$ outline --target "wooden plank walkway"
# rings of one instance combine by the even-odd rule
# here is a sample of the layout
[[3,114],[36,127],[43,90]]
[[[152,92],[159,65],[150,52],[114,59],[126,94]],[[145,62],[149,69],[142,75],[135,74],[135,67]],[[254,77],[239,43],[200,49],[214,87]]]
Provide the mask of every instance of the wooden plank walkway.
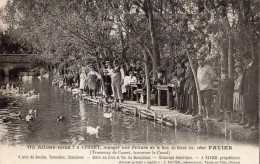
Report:
[[[144,119],[149,119],[155,122],[163,124],[167,126],[172,126],[184,128],[189,129],[192,131],[197,132],[201,128],[201,133],[208,134],[215,136],[225,137],[228,140],[242,140],[254,143],[258,143],[259,139],[259,135],[258,131],[252,131],[249,129],[245,129],[241,126],[236,123],[223,122],[219,122],[215,119],[206,120],[201,117],[194,117],[190,115],[185,115],[175,110],[168,110],[166,106],[151,106],[151,108],[149,111],[146,107],[146,104],[141,104],[134,101],[125,101],[122,103],[113,103],[105,104],[101,96],[96,99],[92,99],[85,95],[84,100],[98,104],[102,105],[106,105],[112,108],[120,111],[126,114],[135,116]],[[198,125],[198,120],[202,121],[200,127]]]

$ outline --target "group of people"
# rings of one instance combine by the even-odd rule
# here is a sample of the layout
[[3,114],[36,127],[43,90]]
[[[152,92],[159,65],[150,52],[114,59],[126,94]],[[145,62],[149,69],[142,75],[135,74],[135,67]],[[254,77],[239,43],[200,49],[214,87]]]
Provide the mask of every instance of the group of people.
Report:
[[[125,73],[124,71],[117,60],[113,60],[113,68],[110,62],[111,61],[106,61],[104,66],[103,64],[100,72],[103,74],[99,74],[95,69],[94,65],[91,64],[86,67],[82,67],[79,77],[79,87],[82,93],[89,92],[89,93],[92,98],[94,93],[94,98],[96,98],[96,94],[99,88],[101,88],[103,95],[108,99],[112,99],[112,94],[114,99],[114,100],[118,102],[123,102],[124,98],[123,96],[122,85],[124,83]],[[104,83],[103,87],[100,83],[101,83],[101,78]]]
[[[218,79],[214,70],[211,66],[206,64],[203,57],[197,57],[198,66],[196,73],[200,92],[202,99],[202,104],[203,112],[206,118],[213,117],[215,107],[219,111],[220,117],[219,122],[226,120],[230,122],[237,123],[245,128],[250,128],[255,131],[258,123],[258,108],[257,104],[258,96],[258,85],[257,78],[258,80],[257,64],[253,62],[251,56],[245,56],[244,59],[234,64],[235,70],[234,79],[230,79],[227,70],[222,70],[221,77]],[[198,99],[195,81],[188,59],[186,59],[177,63],[173,79],[171,82],[175,84],[171,93],[170,94],[170,104],[169,109],[174,109],[178,110],[182,113],[196,115],[198,112]],[[216,81],[218,81],[218,86],[214,86]],[[227,116],[225,119],[225,112]]]
[[[255,129],[258,120],[257,109],[257,92],[256,85],[257,69],[253,60],[248,58],[244,59],[244,63],[240,62],[235,64],[235,79],[229,79],[228,72],[227,70],[222,70],[219,80],[218,87],[214,89],[214,84],[218,79],[214,69],[209,65],[205,64],[204,57],[198,57],[197,60],[198,65],[196,69],[196,74],[198,81],[198,85],[202,99],[203,113],[207,119],[213,115],[215,106],[219,110],[221,117],[218,121],[222,121],[225,120],[225,113],[227,113],[227,120],[231,122],[236,122],[245,127]],[[146,74],[140,61],[135,62],[131,59],[130,63],[125,62],[121,64],[116,59],[113,62],[109,61],[102,62],[98,72],[94,65],[90,64],[86,67],[82,67],[78,75],[73,77],[74,81],[79,81],[79,88],[82,93],[88,92],[90,96],[96,98],[97,92],[100,88],[103,95],[107,100],[112,99],[117,102],[122,102],[129,98],[127,93],[131,91],[129,86],[132,82],[138,84],[137,89],[133,92],[138,102],[146,103],[146,88],[147,90]],[[172,110],[176,110],[187,115],[194,115],[198,114],[198,96],[194,76],[188,59],[184,59],[177,62],[176,67],[171,80],[168,79],[166,75],[166,71],[162,69],[158,70],[158,76],[155,81],[151,83],[151,99],[152,105],[157,105],[158,93],[155,85],[168,85],[170,91],[169,104],[168,109]],[[161,102],[166,101],[166,93],[165,96],[161,96]],[[69,76],[65,75],[68,82]]]
[[233,122],[237,123],[245,128],[251,128],[252,130],[256,130],[258,123],[258,107],[257,103],[258,99],[258,78],[257,63],[253,62],[250,56],[246,56],[243,60],[238,62],[234,65],[236,73],[234,80],[230,79],[227,71],[223,71],[219,87],[217,98],[216,105],[219,109],[221,114],[221,118],[217,121],[223,121],[225,112],[226,112],[228,117],[227,119],[229,122]]

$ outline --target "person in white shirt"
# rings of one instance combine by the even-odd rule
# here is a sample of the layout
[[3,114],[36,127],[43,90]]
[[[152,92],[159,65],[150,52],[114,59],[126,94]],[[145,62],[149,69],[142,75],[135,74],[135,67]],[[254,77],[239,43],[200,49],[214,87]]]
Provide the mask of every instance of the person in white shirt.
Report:
[[128,100],[129,99],[130,91],[131,90],[130,87],[131,83],[137,83],[138,82],[136,76],[134,76],[134,72],[132,71],[130,71],[129,74],[131,76],[125,76],[124,81],[125,89],[126,89],[124,94],[124,98],[125,96]]
[[112,85],[111,83],[112,87],[113,93],[115,101],[119,102],[119,100],[122,104],[123,100],[123,95],[122,91],[121,86],[122,85],[124,81],[123,81],[125,76],[124,71],[120,66],[118,61],[116,59],[114,62],[114,67],[111,75]]
[[132,71],[128,74],[130,74],[129,80],[129,84],[133,83],[137,83],[137,79],[135,75],[134,77],[134,72]]
[[213,82],[216,78],[216,74],[211,66],[205,64],[204,62],[204,58],[200,56],[200,57],[197,58],[198,64],[199,66],[197,70],[197,77],[199,85],[199,87],[203,101],[203,106],[206,112],[206,118],[209,118],[209,110],[210,112],[213,97],[212,92],[212,88],[213,88],[212,84]]
[[79,88],[82,94],[83,93],[85,92],[85,86],[86,86],[85,82],[87,75],[85,70],[87,69],[83,67],[82,67],[80,75],[80,83]]

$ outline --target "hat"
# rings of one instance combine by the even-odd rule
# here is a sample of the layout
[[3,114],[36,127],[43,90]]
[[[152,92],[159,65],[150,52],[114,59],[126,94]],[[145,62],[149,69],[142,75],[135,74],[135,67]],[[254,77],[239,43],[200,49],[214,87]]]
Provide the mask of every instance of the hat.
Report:
[[104,63],[109,64],[110,64],[110,61],[107,61]]
[[203,60],[204,62],[205,57],[200,55],[201,56],[197,56],[197,60]]
[[238,67],[243,68],[243,64],[240,62],[236,62],[238,63],[235,63],[234,67]]
[[183,59],[181,63],[183,64],[187,62],[189,62],[189,60],[187,59]]
[[141,75],[145,75],[146,74],[145,71],[141,71],[140,73]]
[[160,73],[165,74],[165,70],[163,69],[158,69],[158,73]]
[[106,68],[105,70],[104,68],[103,73],[109,73],[109,72]]
[[120,63],[116,60],[115,59],[113,63],[115,64],[116,63]]

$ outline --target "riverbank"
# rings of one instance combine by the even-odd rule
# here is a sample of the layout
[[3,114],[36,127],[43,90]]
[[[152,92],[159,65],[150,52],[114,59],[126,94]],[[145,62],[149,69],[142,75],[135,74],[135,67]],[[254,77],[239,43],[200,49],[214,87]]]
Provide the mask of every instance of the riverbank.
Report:
[[[83,99],[85,103],[94,104],[102,106],[107,106],[115,110],[117,110],[127,115],[134,117],[139,117],[142,119],[148,119],[159,124],[165,125],[174,128],[183,129],[188,130],[195,133],[200,133],[201,135],[218,136],[216,137],[226,138],[227,141],[238,140],[238,141],[254,143],[258,143],[259,139],[259,131],[252,131],[249,129],[245,129],[241,126],[236,123],[221,122],[217,122],[217,119],[212,119],[206,120],[201,117],[196,116],[194,117],[190,115],[185,115],[175,110],[168,110],[166,106],[151,106],[151,109],[149,110],[146,109],[146,105],[138,103],[135,101],[125,101],[122,103],[113,103],[111,102],[107,104],[105,103],[103,98],[99,97],[96,99],[92,99],[87,95],[81,95],[78,88],[73,89],[65,87],[61,85],[61,89],[71,93],[73,97]],[[13,95],[6,93],[2,96],[7,99],[7,104],[20,106],[21,105],[19,100],[21,97]],[[56,82],[51,84],[58,86],[60,79]]]
[[[251,129],[246,129],[242,126],[238,125],[238,123],[220,122],[217,121],[217,118],[211,119],[206,119],[200,116],[196,116],[186,115],[179,112],[175,110],[171,110],[167,109],[167,106],[151,106],[150,110],[147,111],[146,104],[141,104],[135,101],[125,101],[122,103],[109,103],[108,106],[112,108],[120,111],[127,115],[131,115],[134,117],[138,117],[146,119],[150,119],[152,121],[169,126],[180,128],[184,128],[199,134],[204,135],[215,136],[224,138],[229,141],[235,140],[244,142],[257,143],[258,145],[259,139],[259,130],[251,131]],[[88,95],[78,96],[80,94],[78,89],[74,89],[74,91],[70,90],[74,96],[80,97],[85,100],[86,103],[93,103],[99,105],[103,105],[105,104],[104,100],[100,97],[96,99],[91,99]],[[57,84],[62,83],[59,78],[52,84]]]
[[[238,141],[254,143],[258,143],[259,139],[259,135],[258,130],[252,132],[250,129],[246,129],[242,126],[241,126],[236,123],[222,122],[218,122],[217,119],[205,119],[201,117],[182,114],[175,110],[171,110],[167,109],[167,106],[151,106],[151,110],[147,110],[145,104],[141,104],[134,101],[125,101],[122,103],[111,103],[107,105],[112,108],[120,111],[127,115],[131,115],[134,117],[138,117],[146,119],[150,119],[150,120],[164,125],[169,126],[188,129],[191,131],[204,135],[208,135],[212,136],[223,137],[227,139],[225,140],[231,141],[233,140]],[[98,105],[105,105],[103,100],[100,96],[96,99],[91,99],[88,95],[83,97],[86,103],[94,103]]]

